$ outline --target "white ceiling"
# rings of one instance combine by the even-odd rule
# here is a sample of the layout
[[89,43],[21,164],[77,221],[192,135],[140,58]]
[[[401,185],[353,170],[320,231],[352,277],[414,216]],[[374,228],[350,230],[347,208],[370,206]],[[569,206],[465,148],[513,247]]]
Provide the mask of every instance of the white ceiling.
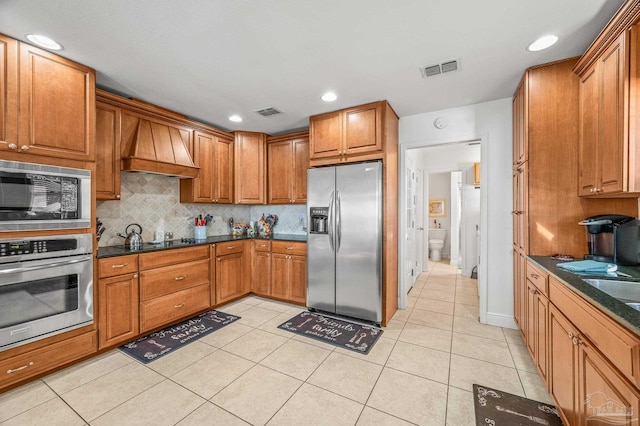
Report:
[[[306,127],[311,115],[387,98],[400,117],[512,96],[523,71],[530,66],[582,54],[624,1],[618,0],[315,0],[0,0],[0,32],[24,41],[27,33],[43,33],[65,46],[59,54],[97,69],[98,86],[159,105],[224,129],[261,131],[273,134]],[[423,79],[418,68],[453,59],[459,59],[459,71]],[[550,33],[560,36],[559,43],[544,52],[530,53],[524,48],[538,36]],[[273,106],[285,113],[270,117],[259,116],[252,110]],[[340,98],[330,104],[319,100],[322,92],[333,89]],[[226,118],[233,113],[244,117],[243,123],[234,124]]]

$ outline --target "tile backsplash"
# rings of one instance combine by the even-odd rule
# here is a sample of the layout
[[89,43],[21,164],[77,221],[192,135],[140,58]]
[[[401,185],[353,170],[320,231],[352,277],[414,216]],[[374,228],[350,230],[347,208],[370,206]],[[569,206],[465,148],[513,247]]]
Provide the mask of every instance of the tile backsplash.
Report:
[[152,241],[156,230],[173,232],[174,238],[193,237],[194,218],[200,214],[209,214],[214,217],[214,222],[207,227],[207,235],[221,235],[231,233],[227,222],[232,216],[235,222],[258,221],[263,214],[276,214],[280,218],[274,229],[274,233],[287,234],[305,234],[300,219],[301,215],[306,228],[306,205],[253,205],[180,204],[179,178],[143,173],[122,172],[121,177],[121,199],[117,201],[98,201],[96,212],[106,229],[99,242],[99,247],[123,244],[123,239],[117,236],[117,233],[125,234],[125,228],[132,223],[140,224],[143,230],[142,234],[144,241]]

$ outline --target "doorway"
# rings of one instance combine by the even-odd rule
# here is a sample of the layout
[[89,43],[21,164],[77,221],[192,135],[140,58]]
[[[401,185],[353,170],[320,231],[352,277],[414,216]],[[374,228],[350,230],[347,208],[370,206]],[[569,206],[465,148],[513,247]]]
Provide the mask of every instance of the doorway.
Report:
[[[480,238],[482,234],[481,218],[482,210],[486,216],[486,203],[481,203],[481,199],[486,196],[486,188],[474,184],[474,163],[480,163],[482,156],[482,141],[478,139],[469,141],[456,141],[419,147],[403,148],[401,152],[401,169],[406,174],[401,181],[401,208],[405,214],[400,214],[401,244],[399,256],[404,267],[400,276],[399,307],[403,308],[407,306],[407,294],[420,272],[428,271],[430,229],[438,228],[430,234],[441,236],[446,233],[445,244],[441,252],[442,257],[460,269],[462,275],[470,276],[475,266],[476,277],[483,278],[478,272],[480,268]],[[437,208],[442,205],[443,211],[430,215],[430,207]],[[419,169],[421,178],[420,186],[414,177]],[[479,287],[484,286],[480,279]],[[417,190],[422,185],[422,191]],[[434,207],[429,204],[435,202]]]

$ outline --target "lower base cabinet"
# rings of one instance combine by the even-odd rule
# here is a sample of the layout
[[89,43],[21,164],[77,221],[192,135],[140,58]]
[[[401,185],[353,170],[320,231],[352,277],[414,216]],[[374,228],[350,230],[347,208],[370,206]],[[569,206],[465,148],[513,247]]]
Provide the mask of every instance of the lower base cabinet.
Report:
[[141,303],[140,308],[140,331],[145,332],[164,325],[202,310],[210,306],[209,301],[210,297],[209,288],[209,282],[198,286],[179,291]]
[[14,384],[86,356],[90,355],[97,351],[97,336],[95,330],[90,332],[73,337],[2,361],[0,361],[0,389]]
[[263,240],[253,240],[252,245],[251,292],[259,296],[271,296],[271,242]]
[[245,241],[236,241],[216,244],[216,253],[215,270],[216,282],[215,286],[216,296],[216,304],[220,304],[240,297],[250,292],[250,273],[247,260],[249,256],[245,254]]
[[277,298],[300,304],[306,305],[306,244],[280,241],[274,241],[272,244],[271,267],[271,296]]
[[99,348],[101,349],[131,340],[139,334],[139,282],[137,273],[100,279],[98,292],[99,304],[98,320],[99,328]]

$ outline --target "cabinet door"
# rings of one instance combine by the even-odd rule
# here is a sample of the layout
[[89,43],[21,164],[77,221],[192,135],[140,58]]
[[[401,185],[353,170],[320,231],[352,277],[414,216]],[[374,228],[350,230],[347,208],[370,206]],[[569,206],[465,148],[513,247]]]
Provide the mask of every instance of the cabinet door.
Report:
[[517,239],[520,251],[524,253],[528,253],[529,246],[528,245],[528,237],[529,233],[528,224],[528,164],[524,163],[518,168],[517,195],[517,201],[518,209],[516,214],[517,224],[517,230],[518,234]]
[[99,279],[98,299],[99,301],[98,324],[99,350],[135,338],[139,332],[139,288],[138,273]]
[[289,260],[290,266],[290,294],[288,299],[293,302],[294,302],[306,305],[306,285],[307,279],[306,256],[292,255]]
[[195,194],[194,193],[193,202],[211,203],[215,202],[214,189],[214,171],[215,167],[214,160],[214,146],[216,137],[213,135],[197,131],[194,134],[194,161],[195,165],[200,167],[199,174],[193,181]]
[[254,251],[253,256],[252,281],[251,290],[254,293],[267,296],[271,295],[271,253],[262,251]]
[[297,139],[292,141],[293,159],[293,182],[292,195],[295,204],[306,204],[307,200],[307,171],[309,167],[309,141],[308,137],[303,139]]
[[585,74],[580,80],[579,125],[578,166],[579,172],[578,195],[593,195],[598,186],[597,161],[598,151],[599,127],[598,123],[600,99],[599,98],[599,80],[596,63]]
[[20,84],[19,113],[19,149],[32,154],[85,161],[94,161],[95,119],[95,72],[89,68],[43,50],[20,42],[19,73]]
[[381,121],[382,117],[382,105],[379,103],[374,103],[355,108],[351,108],[344,111],[344,148],[347,154],[353,154],[378,151],[382,150],[382,125]]
[[536,317],[535,312],[537,288],[527,280],[526,285],[527,296],[526,301],[526,324],[527,322],[526,331],[526,341],[527,347],[533,358],[535,359],[536,351]]
[[121,122],[121,109],[102,102],[96,102],[96,172],[95,176],[96,186],[96,198],[99,200],[116,200],[120,199],[120,166]]
[[18,65],[17,61],[18,55],[18,42],[15,40],[0,34],[0,150],[10,149],[14,150],[17,149],[18,139],[18,121],[17,117],[18,107],[18,86],[17,73]]
[[571,339],[578,334],[572,324],[553,305],[549,303],[549,350],[548,389],[556,402],[564,424],[573,425],[579,424],[575,405],[577,376],[577,347]]
[[244,254],[241,252],[217,257],[216,260],[216,303],[220,304],[226,301],[239,297],[244,294],[243,290],[244,272]]
[[575,424],[587,425],[638,425],[638,413],[640,413],[640,393],[630,384],[593,348],[591,342],[581,337],[576,341],[579,348],[579,359],[578,366],[579,370],[577,400],[579,419]]
[[266,137],[263,133],[241,132],[236,132],[234,151],[234,171],[235,203],[242,204],[264,204],[266,200]]
[[515,249],[519,249],[521,245],[520,243],[519,222],[519,203],[520,199],[519,195],[521,174],[519,169],[513,170],[512,179],[512,204],[513,208],[512,212],[513,234],[513,244]]
[[310,117],[310,123],[309,134],[310,140],[310,158],[315,159],[342,155],[343,147],[343,115],[341,111],[338,111]]
[[269,176],[268,183],[268,204],[289,204],[293,202],[293,196],[292,191],[294,175],[294,167],[293,146],[290,140],[289,141],[273,142],[268,144],[268,172]]
[[272,267],[271,296],[286,299],[289,297],[289,284],[290,280],[289,275],[289,262],[288,255],[277,253],[272,253]]
[[536,295],[534,308],[535,312],[534,316],[535,324],[535,343],[536,351],[534,361],[544,381],[547,382],[547,329],[548,307],[549,303],[545,296],[537,292]]
[[619,192],[623,190],[625,165],[624,158],[625,154],[624,145],[625,135],[624,126],[625,104],[624,99],[625,83],[627,76],[625,65],[626,61],[625,50],[625,32],[605,52],[599,62],[601,77],[601,130],[598,151],[598,160],[600,171],[599,193],[606,193]]
[[215,149],[214,154],[213,185],[214,189],[215,202],[220,203],[229,204],[233,203],[233,165],[234,163],[233,140],[216,137],[214,144]]

